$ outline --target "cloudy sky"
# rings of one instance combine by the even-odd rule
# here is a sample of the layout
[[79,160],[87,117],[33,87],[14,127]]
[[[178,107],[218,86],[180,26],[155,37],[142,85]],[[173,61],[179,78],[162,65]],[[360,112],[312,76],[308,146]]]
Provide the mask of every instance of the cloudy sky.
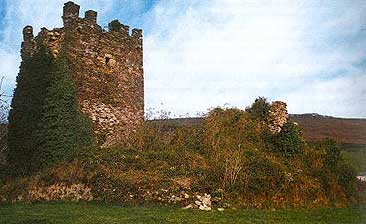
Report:
[[[271,100],[287,101],[289,113],[316,113],[341,117],[366,117],[366,0],[358,0],[196,0],[153,0],[149,1],[137,0],[75,0],[81,7],[81,16],[85,10],[93,9],[98,11],[98,23],[105,27],[112,19],[119,19],[122,23],[144,29],[145,108],[169,110],[177,116],[188,113],[193,116],[198,112],[204,112],[209,108],[216,106],[230,106],[244,108],[258,96],[264,96]],[[11,96],[20,62],[20,48],[22,28],[26,25],[32,25],[37,34],[42,26],[50,29],[62,26],[61,15],[64,1],[54,0],[0,0],[0,74],[6,76],[5,90]]]

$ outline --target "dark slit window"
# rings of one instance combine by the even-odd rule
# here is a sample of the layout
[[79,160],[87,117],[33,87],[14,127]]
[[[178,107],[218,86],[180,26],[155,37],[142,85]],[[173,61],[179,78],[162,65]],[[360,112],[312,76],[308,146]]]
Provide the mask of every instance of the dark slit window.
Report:
[[110,59],[110,57],[105,57],[105,65],[109,65]]

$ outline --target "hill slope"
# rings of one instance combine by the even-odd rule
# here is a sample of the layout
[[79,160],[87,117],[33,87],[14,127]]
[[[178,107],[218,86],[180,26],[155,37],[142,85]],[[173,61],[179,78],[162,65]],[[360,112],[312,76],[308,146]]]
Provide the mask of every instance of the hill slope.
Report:
[[337,118],[325,116],[314,114],[304,114],[300,115],[290,115],[290,120],[298,123],[302,127],[304,131],[305,137],[308,141],[317,141],[322,139],[326,137],[331,137],[342,143],[357,144],[366,144],[366,119],[353,119]]
[[[299,124],[303,129],[305,137],[307,141],[317,141],[322,139],[326,137],[330,137],[335,139],[340,142],[350,144],[366,144],[366,119],[355,119],[337,118],[328,116],[324,116],[316,114],[292,114],[289,119]],[[176,119],[162,120],[155,120],[152,122],[158,122],[169,127],[175,127],[185,125],[190,125],[202,122],[202,118],[174,118]]]

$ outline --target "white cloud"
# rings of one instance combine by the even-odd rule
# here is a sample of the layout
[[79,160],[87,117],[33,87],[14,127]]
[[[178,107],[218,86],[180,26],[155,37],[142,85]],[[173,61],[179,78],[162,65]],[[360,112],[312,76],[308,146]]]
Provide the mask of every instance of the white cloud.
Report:
[[15,80],[18,68],[19,68],[20,58],[18,55],[14,54],[4,46],[0,44],[0,77],[4,77],[4,81],[1,91],[5,91],[5,95],[11,96],[12,94],[12,90],[14,87]]
[[[332,115],[347,116],[366,116],[366,112],[361,110],[364,87],[360,85],[348,88],[356,76],[352,72],[361,72],[355,66],[364,54],[356,45],[352,46],[350,38],[359,32],[363,21],[359,20],[365,8],[365,3],[345,11],[340,11],[341,7],[332,1],[327,4],[316,4],[312,1],[222,1],[218,0],[202,3],[187,3],[183,6],[171,3],[162,2],[152,11],[146,27],[153,27],[152,33],[144,37],[145,55],[144,63],[147,106],[158,107],[161,101],[165,109],[169,109],[178,114],[193,111],[203,111],[207,108],[228,103],[234,106],[243,107],[250,104],[257,96],[266,96],[273,100],[280,98],[288,102],[291,113],[316,112]],[[333,76],[342,72],[348,76],[341,79]],[[308,91],[317,91],[313,98],[309,98]],[[303,104],[296,103],[302,98],[306,98]],[[343,97],[339,97],[339,89],[342,89]],[[323,99],[321,93],[331,95]],[[356,102],[349,105],[350,99]],[[335,106],[329,108],[332,101]],[[362,75],[356,74],[363,80]],[[315,90],[309,87],[314,85]]]
[[318,80],[294,91],[289,93],[283,97],[289,106],[289,110],[298,113],[310,113],[315,111],[319,113],[324,114],[341,117],[366,117],[365,109],[366,101],[366,76],[364,72],[362,75],[358,74],[347,77],[341,77],[323,81]]
[[[81,7],[81,17],[86,9],[95,9],[98,13],[99,22],[105,25],[109,20],[123,16],[131,20],[125,23],[142,23],[145,31],[144,45],[145,94],[146,106],[170,110],[175,114],[195,113],[214,106],[228,104],[242,108],[248,105],[258,96],[266,96],[271,100],[280,99],[287,102],[291,113],[315,112],[332,115],[345,116],[366,117],[366,111],[361,109],[365,103],[365,87],[361,83],[365,83],[365,71],[355,66],[365,62],[366,2],[362,0],[354,1],[340,1],[266,0],[160,1],[154,8],[144,15],[131,18],[127,14],[134,15],[144,9],[144,1],[111,0],[80,0],[76,1]],[[9,0],[4,31],[5,35],[0,44],[0,73],[8,76],[8,89],[14,86],[15,77],[18,71],[22,27],[29,24],[33,26],[35,34],[44,26],[50,28],[61,26],[61,17],[64,0],[49,1],[45,0]]]

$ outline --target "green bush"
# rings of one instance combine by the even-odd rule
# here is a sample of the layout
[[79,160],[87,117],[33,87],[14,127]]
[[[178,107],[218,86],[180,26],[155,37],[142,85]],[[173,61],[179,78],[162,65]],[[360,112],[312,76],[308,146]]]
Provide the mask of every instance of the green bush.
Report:
[[357,174],[354,168],[349,164],[344,161],[342,161],[338,166],[337,170],[338,176],[338,182],[342,187],[343,188],[345,193],[348,198],[354,198],[356,193],[356,178],[355,178]]
[[244,167],[240,177],[239,185],[231,191],[236,192],[240,192],[250,194],[262,194],[264,191],[268,194],[273,194],[279,191],[285,182],[283,169],[283,165],[269,156],[261,152],[255,151],[250,153],[246,153],[246,159],[244,163]]
[[291,122],[286,122],[283,126],[280,132],[279,133],[274,135],[271,139],[271,143],[273,147],[274,152],[281,154],[282,156],[286,158],[290,158],[303,153],[306,145],[301,130],[299,126]]
[[339,162],[341,158],[341,148],[339,144],[333,139],[329,138],[325,138],[321,143],[320,146],[325,152],[325,163],[328,167],[332,168],[336,167]]
[[251,107],[246,108],[246,112],[248,112],[248,114],[254,118],[258,119],[262,121],[267,121],[269,115],[270,107],[271,107],[269,102],[267,102],[267,99],[263,97],[260,97],[255,100],[255,101],[251,106]]
[[321,157],[323,165],[318,174],[322,183],[324,189],[327,193],[332,203],[337,203],[342,198],[346,198],[349,200],[353,200],[355,196],[356,190],[356,172],[355,168],[351,165],[342,157],[341,150],[341,146],[335,140],[330,138],[327,138],[314,145],[315,148],[322,153]]

